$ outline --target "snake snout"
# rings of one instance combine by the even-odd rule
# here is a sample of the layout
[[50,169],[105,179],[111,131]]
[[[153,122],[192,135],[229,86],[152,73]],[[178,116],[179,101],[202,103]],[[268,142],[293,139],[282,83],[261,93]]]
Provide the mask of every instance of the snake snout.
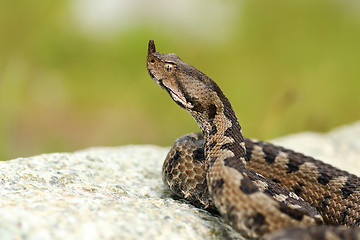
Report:
[[148,49],[148,55],[149,55],[156,52],[156,50],[154,40],[149,40]]

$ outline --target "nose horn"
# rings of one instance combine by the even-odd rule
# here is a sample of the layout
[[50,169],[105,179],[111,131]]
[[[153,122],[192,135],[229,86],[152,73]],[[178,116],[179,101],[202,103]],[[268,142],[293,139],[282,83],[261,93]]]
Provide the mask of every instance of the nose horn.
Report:
[[151,54],[156,52],[156,50],[154,40],[150,40],[148,46],[148,54]]

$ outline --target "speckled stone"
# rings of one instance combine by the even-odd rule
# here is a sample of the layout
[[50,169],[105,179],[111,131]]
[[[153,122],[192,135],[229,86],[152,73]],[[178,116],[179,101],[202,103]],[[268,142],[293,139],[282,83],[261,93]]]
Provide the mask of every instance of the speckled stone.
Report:
[[161,179],[161,165],[169,149],[155,146],[126,146],[115,148],[94,148],[72,153],[61,153],[47,154],[26,158],[21,158],[8,161],[0,162],[0,240],[15,239],[146,239],[215,239],[220,238],[237,239],[238,235],[220,219],[183,201],[173,199],[170,192],[164,186]]
[[[0,162],[0,239],[147,239],[243,239],[236,233],[218,217],[173,197],[163,184],[161,178],[161,166],[168,149],[155,146],[146,146],[126,146],[114,148],[93,148],[72,153],[54,153]],[[274,140],[275,142],[320,158],[360,176],[360,122],[334,130],[327,134],[302,133]]]

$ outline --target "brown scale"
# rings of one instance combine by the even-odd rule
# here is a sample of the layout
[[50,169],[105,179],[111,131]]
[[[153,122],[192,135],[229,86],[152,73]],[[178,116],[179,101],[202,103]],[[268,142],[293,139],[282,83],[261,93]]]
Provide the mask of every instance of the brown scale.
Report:
[[199,144],[203,143],[203,139],[202,135],[190,134],[179,139],[175,142],[171,151],[169,152],[163,165],[163,182],[175,193],[179,196],[184,198],[190,201],[197,206],[211,210],[217,210],[210,202],[210,199],[206,182],[206,175],[204,163],[204,159],[203,146],[199,148]]
[[[270,179],[276,179],[281,185],[294,192],[317,209],[322,215],[326,224],[339,225],[356,226],[360,226],[360,205],[359,201],[360,191],[360,185],[359,178],[353,175],[307,156],[271,144],[260,142],[255,143],[247,139],[246,144],[250,158],[247,167],[257,172]],[[289,168],[285,165],[289,163],[289,159],[292,159],[293,164],[298,165],[299,170],[293,169],[289,173]],[[326,184],[323,175],[328,175],[333,177]],[[352,179],[353,187],[346,187],[346,181]],[[283,152],[287,154],[288,158],[279,159],[279,155],[284,156]],[[273,149],[265,154],[264,153],[264,145],[266,149]],[[343,194],[350,191],[353,192],[346,197]],[[275,159],[273,163],[269,163],[271,159]],[[264,155],[268,158],[267,162]],[[262,145],[260,148],[259,143]]]
[[[237,230],[247,236],[255,238],[266,237],[273,239],[360,239],[360,231],[356,228],[345,228],[316,226],[304,227],[321,222],[321,217],[309,203],[319,210],[327,224],[341,224],[349,226],[360,226],[359,209],[359,178],[321,162],[286,149],[262,142],[243,138],[239,124],[228,100],[217,85],[204,74],[184,62],[175,54],[163,54],[156,52],[152,39],[149,43],[147,62],[148,72],[155,82],[168,93],[177,104],[188,111],[194,118],[205,136],[194,134],[187,135],[177,140],[168,155],[163,166],[163,180],[174,192],[202,207],[211,208],[215,205],[223,217]],[[300,231],[304,234],[293,234]],[[296,194],[307,200],[300,199]]]

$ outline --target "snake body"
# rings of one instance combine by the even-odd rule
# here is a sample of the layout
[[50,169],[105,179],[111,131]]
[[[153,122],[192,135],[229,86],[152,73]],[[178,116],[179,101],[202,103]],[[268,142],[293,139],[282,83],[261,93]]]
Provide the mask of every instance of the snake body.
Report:
[[[319,239],[360,239],[359,227],[360,223],[360,181],[358,177],[302,154],[271,144],[243,137],[240,125],[230,103],[216,83],[203,73],[183,61],[176,54],[163,54],[156,51],[154,41],[150,40],[148,48],[147,69],[152,79],[167,92],[176,103],[190,113],[201,129],[202,133],[185,135],[177,140],[167,156],[163,166],[163,180],[173,191],[191,201],[198,206],[217,210],[232,227],[244,235],[253,238],[284,239]],[[330,225],[343,225],[348,227],[324,227],[323,223]]]

